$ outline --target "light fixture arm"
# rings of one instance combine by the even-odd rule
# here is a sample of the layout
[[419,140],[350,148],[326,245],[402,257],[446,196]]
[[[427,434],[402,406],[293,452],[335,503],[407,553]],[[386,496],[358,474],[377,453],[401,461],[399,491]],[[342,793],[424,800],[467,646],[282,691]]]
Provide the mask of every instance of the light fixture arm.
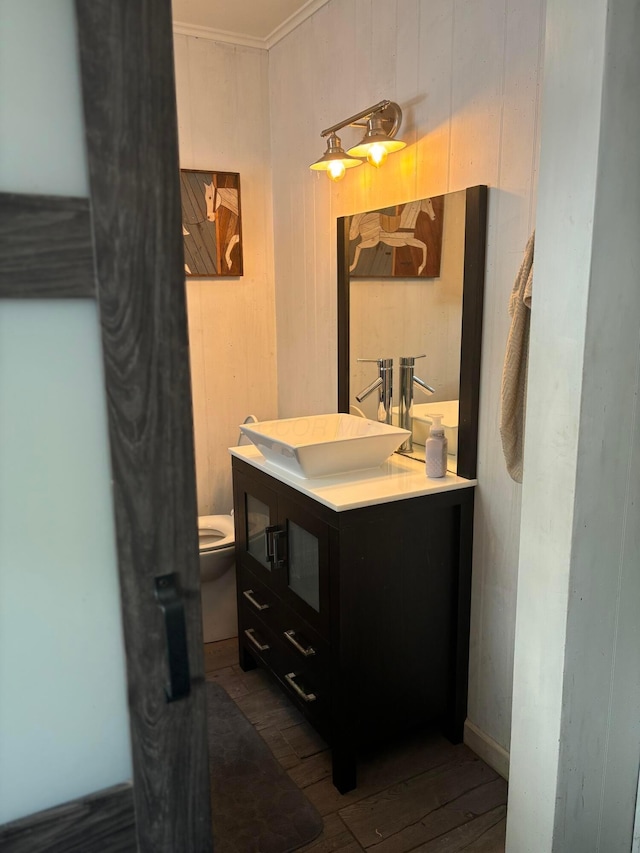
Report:
[[381,118],[384,124],[384,128],[389,138],[393,138],[400,126],[402,118],[402,112],[399,106],[395,103],[388,100],[384,100],[326,129],[321,132],[321,137],[325,137],[349,125],[360,126],[356,123],[363,119],[368,119],[377,114],[381,114]]
[[[386,161],[388,154],[406,148],[406,143],[395,138],[402,121],[402,111],[398,104],[387,100],[383,100],[322,131],[320,137],[327,138],[327,149],[321,157],[309,166],[310,170],[325,171],[328,177],[334,181],[342,179],[346,170],[360,166],[366,159],[372,166],[379,167]],[[344,152],[341,142],[336,132],[347,126],[365,127],[366,131],[360,143]]]

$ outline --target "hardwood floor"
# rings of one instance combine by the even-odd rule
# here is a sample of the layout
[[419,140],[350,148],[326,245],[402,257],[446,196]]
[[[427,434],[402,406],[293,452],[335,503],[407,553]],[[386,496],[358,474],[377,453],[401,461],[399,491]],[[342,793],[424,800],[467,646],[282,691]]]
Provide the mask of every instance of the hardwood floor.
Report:
[[341,796],[331,783],[331,758],[326,745],[265,672],[259,669],[245,673],[238,667],[238,649],[236,639],[205,645],[206,678],[223,686],[264,739],[282,766],[324,817],[324,829],[319,838],[301,850],[310,853],[455,853],[504,853],[507,791],[507,783],[463,744],[454,746],[438,734],[424,735],[362,757],[358,765],[358,788]]

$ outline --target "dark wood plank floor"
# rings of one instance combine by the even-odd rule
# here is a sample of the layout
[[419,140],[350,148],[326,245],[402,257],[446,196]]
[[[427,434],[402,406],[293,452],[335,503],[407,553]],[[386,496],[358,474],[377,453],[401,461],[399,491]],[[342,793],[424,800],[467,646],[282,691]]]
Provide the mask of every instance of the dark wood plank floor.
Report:
[[222,685],[259,732],[281,764],[324,817],[324,830],[320,837],[301,850],[311,853],[410,853],[504,853],[507,783],[463,744],[454,746],[437,734],[423,735],[363,758],[358,764],[358,788],[342,796],[332,785],[330,753],[325,744],[264,671],[258,669],[245,673],[239,668],[237,641],[227,640],[205,645],[206,678]]

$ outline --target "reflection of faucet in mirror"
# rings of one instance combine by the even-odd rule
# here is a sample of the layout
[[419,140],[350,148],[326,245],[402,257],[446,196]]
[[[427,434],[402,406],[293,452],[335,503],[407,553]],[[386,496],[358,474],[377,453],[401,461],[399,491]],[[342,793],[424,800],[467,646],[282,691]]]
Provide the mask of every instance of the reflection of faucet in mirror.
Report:
[[377,421],[391,424],[392,420],[393,368],[393,359],[389,358],[381,359],[358,358],[357,362],[373,362],[378,365],[379,373],[378,377],[364,389],[360,393],[355,395],[357,401],[360,403],[370,395],[375,389],[379,389],[379,401],[377,413]]
[[[400,396],[398,412],[399,418],[398,425],[402,428],[412,431],[413,388],[414,384],[430,395],[435,394],[435,389],[414,374],[415,359],[426,357],[424,353],[418,356],[400,357]],[[399,448],[399,452],[412,452],[413,446],[411,434]]]
[[[360,408],[372,419],[378,395],[372,393],[362,405],[353,396],[379,372],[356,362],[356,355],[389,354],[395,363],[395,385],[391,422],[411,428],[413,451],[404,450],[404,455],[423,462],[432,409],[447,414],[443,422],[449,429],[449,469],[468,479],[476,476],[480,359],[486,235],[487,187],[471,187],[436,197],[426,191],[390,207],[358,211],[337,221],[338,321],[338,410],[345,413]],[[386,232],[398,233],[399,215],[420,195],[431,200],[436,219],[423,210],[417,217],[413,234],[427,245],[427,265],[418,274],[423,258],[417,248],[404,245],[387,246],[383,243],[363,249],[361,228],[352,228],[355,218],[361,223],[371,213]],[[416,356],[425,352],[427,357],[417,364],[417,375],[437,390],[433,397],[421,397],[414,386],[425,388],[411,377],[412,363],[400,364],[400,355]],[[357,266],[351,269],[358,245],[361,251]],[[400,424],[399,409],[403,411],[404,423]],[[400,393],[401,379],[405,393]]]

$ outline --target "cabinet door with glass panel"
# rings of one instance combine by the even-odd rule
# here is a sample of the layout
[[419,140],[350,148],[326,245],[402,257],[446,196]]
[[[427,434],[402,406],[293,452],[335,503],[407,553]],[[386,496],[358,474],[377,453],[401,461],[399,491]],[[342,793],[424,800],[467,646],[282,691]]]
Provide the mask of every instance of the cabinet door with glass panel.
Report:
[[274,588],[278,585],[276,580],[280,564],[274,558],[275,531],[278,518],[277,497],[275,491],[251,479],[239,475],[234,478],[234,501],[236,520],[236,558],[264,583]]
[[330,526],[293,500],[287,499],[259,481],[241,474],[235,474],[236,538],[238,560],[273,591],[286,604],[323,635],[327,634],[329,615],[329,548]]
[[279,496],[278,505],[278,525],[286,550],[277,553],[282,559],[282,583],[280,594],[283,601],[324,636],[328,636],[329,620],[329,545],[331,528],[326,522],[309,512],[295,501]]

